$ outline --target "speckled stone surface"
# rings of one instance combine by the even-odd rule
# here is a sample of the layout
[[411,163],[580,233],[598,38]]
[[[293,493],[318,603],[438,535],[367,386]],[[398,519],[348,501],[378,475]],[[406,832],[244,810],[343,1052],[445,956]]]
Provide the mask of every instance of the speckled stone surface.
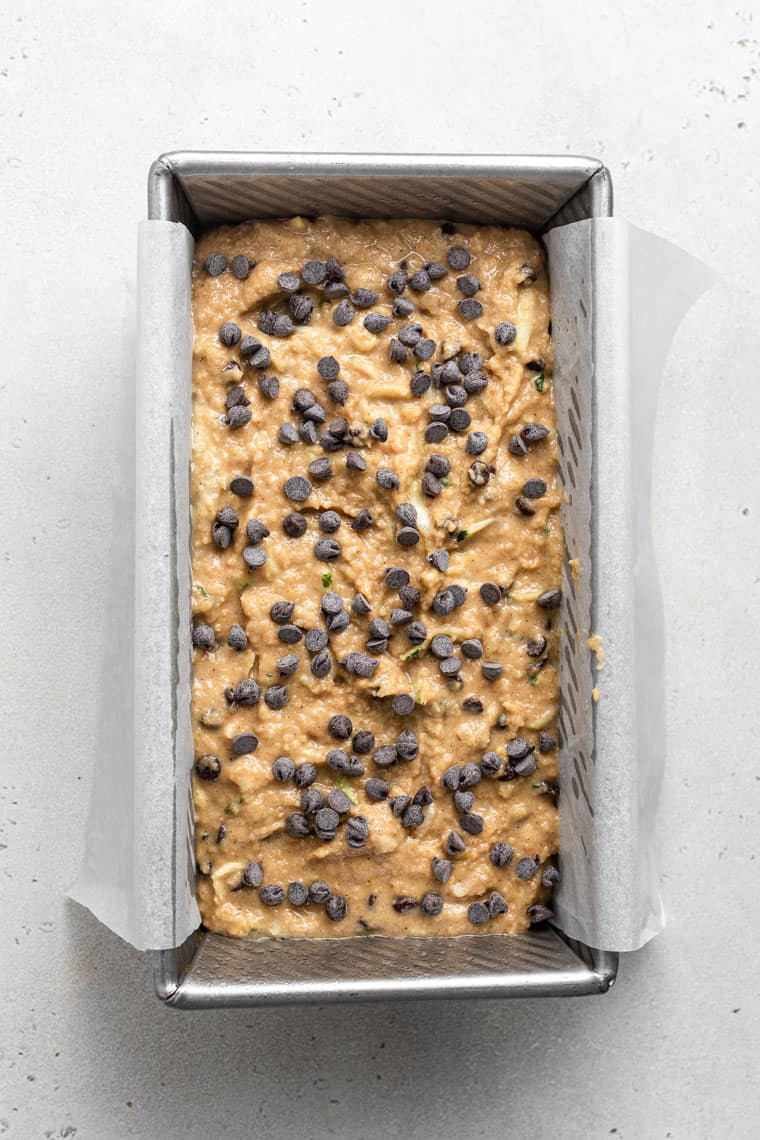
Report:
[[[3,885],[0,1135],[24,1140],[224,1137],[491,1138],[658,1140],[751,1140],[758,1135],[757,859],[760,786],[756,760],[760,569],[758,450],[760,326],[760,13],[726,2],[515,4],[384,4],[350,19],[348,9],[310,3],[111,5],[6,3],[0,16],[1,249],[0,422],[2,584],[0,874]],[[668,622],[668,765],[665,777],[663,883],[671,925],[650,947],[622,961],[619,984],[605,998],[504,1003],[432,1003],[172,1015],[152,996],[148,963],[63,897],[80,860],[91,770],[99,664],[107,639],[119,643],[103,606],[111,547],[111,458],[120,434],[119,386],[131,383],[136,221],[145,214],[146,168],[161,151],[182,147],[341,150],[571,152],[599,155],[613,170],[618,213],[697,252],[724,275],[681,325],[667,366],[658,426],[655,484],[657,539]]]

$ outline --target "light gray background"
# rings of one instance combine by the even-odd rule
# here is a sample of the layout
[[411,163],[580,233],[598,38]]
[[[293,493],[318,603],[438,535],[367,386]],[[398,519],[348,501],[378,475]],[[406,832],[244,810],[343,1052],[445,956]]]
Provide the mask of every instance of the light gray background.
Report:
[[[105,1140],[201,1137],[494,1137],[720,1140],[758,1137],[758,865],[757,669],[759,568],[758,515],[760,116],[760,19],[743,0],[414,3],[146,3],[9,3],[0,15],[0,337],[0,436],[2,576],[0,873],[3,881],[0,1136]],[[722,271],[723,279],[683,322],[667,367],[658,426],[656,524],[669,630],[663,885],[671,917],[668,931],[643,951],[623,960],[618,986],[605,998],[504,1003],[418,1003],[245,1013],[171,1014],[152,997],[148,963],[63,897],[80,859],[92,763],[99,662],[106,637],[119,642],[103,611],[109,550],[111,458],[120,430],[116,392],[129,375],[136,221],[145,214],[145,174],[159,152],[178,147],[276,149],[586,153],[604,158],[614,173],[618,214],[678,242]]]

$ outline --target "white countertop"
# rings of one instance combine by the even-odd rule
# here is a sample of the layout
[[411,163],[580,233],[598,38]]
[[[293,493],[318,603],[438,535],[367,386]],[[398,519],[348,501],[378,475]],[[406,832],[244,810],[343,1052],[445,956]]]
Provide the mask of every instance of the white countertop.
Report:
[[[760,578],[758,424],[760,417],[760,12],[722,0],[532,3],[277,3],[57,4],[15,0],[0,15],[1,249],[0,449],[2,478],[2,585],[0,870],[6,902],[0,938],[4,1000],[0,1029],[0,1137],[171,1140],[199,1136],[366,1140],[532,1136],[533,1140],[729,1140],[759,1136],[758,1049],[758,654]],[[420,1003],[189,1015],[164,1010],[152,994],[148,963],[63,897],[80,860],[91,770],[97,681],[93,668],[106,638],[120,639],[104,611],[110,532],[110,455],[120,430],[113,393],[129,376],[136,220],[145,215],[146,169],[159,152],[178,148],[587,153],[604,159],[613,173],[618,214],[677,242],[721,271],[724,277],[685,319],[674,344],[663,385],[655,479],[657,540],[667,613],[668,768],[665,775],[663,885],[671,923],[644,951],[623,958],[618,984],[606,998],[489,1003]]]

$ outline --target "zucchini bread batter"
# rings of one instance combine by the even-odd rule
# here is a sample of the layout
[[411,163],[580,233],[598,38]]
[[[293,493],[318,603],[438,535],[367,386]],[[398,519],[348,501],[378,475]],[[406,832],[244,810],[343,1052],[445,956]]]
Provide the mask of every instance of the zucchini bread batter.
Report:
[[194,792],[199,905],[207,929],[233,936],[433,935],[520,931],[551,916],[550,895],[557,882],[558,589],[562,559],[548,284],[542,247],[526,231],[422,221],[359,221],[326,217],[250,223],[210,231],[197,243],[193,285],[193,646]]

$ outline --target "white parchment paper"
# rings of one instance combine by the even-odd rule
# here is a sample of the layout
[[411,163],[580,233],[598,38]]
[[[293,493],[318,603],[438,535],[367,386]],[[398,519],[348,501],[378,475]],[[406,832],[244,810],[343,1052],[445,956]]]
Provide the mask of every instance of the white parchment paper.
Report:
[[[556,365],[554,388],[563,447],[561,470],[568,499],[563,514],[569,556],[578,558],[578,578],[565,569],[563,613],[560,819],[563,882],[557,897],[557,924],[569,935],[601,949],[634,950],[660,930],[665,920],[657,886],[655,825],[664,758],[663,630],[660,593],[650,534],[651,459],[659,380],[673,333],[684,313],[713,279],[709,270],[682,251],[617,219],[596,219],[555,229],[545,237],[550,263]],[[190,276],[192,237],[180,223],[153,221],[141,223],[138,250],[138,345],[136,423],[125,413],[124,463],[114,491],[115,549],[110,614],[135,635],[129,653],[123,640],[104,662],[95,773],[85,861],[71,896],[137,949],[167,949],[182,943],[200,923],[194,888],[191,805],[189,472],[192,339]],[[601,635],[605,666],[600,672],[585,640],[592,632]]]

